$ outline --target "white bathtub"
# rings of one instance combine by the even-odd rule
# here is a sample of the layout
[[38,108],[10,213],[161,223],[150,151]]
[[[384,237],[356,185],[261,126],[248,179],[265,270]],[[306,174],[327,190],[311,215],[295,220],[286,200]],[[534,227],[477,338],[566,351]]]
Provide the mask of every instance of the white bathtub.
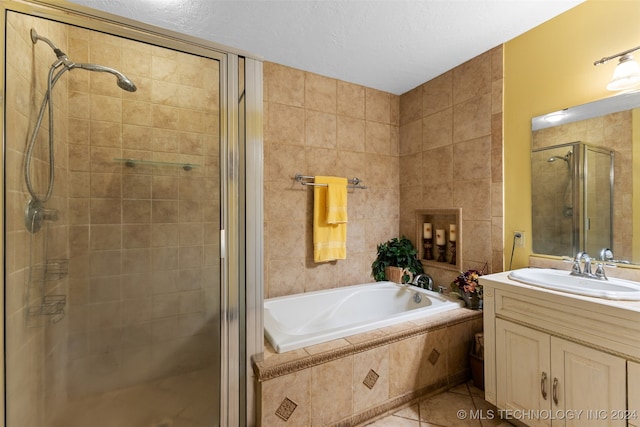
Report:
[[[265,335],[276,351],[280,353],[399,323],[458,308],[465,304],[461,301],[448,298],[440,294],[412,286],[403,286],[390,282],[375,282],[367,284],[358,285],[267,299],[264,304],[264,317]],[[418,292],[422,300],[417,304],[413,298]]]

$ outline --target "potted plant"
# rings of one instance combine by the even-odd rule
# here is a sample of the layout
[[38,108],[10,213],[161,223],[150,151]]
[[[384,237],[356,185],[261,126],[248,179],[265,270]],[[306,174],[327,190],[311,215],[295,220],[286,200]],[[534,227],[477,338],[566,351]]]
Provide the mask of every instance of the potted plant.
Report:
[[473,269],[468,270],[458,275],[451,284],[451,294],[458,296],[464,300],[468,308],[473,309],[482,309],[482,286],[478,280],[479,276],[483,275],[485,269],[487,265],[486,263],[484,268],[480,271]]
[[[399,283],[405,283],[411,280],[412,275],[423,273],[423,268],[421,263],[417,258],[417,252],[410,240],[403,236],[400,238],[394,238],[377,246],[377,258],[372,264],[372,276],[377,281],[390,280]],[[390,272],[390,267],[397,267],[395,272]],[[389,277],[390,274],[395,276]]]

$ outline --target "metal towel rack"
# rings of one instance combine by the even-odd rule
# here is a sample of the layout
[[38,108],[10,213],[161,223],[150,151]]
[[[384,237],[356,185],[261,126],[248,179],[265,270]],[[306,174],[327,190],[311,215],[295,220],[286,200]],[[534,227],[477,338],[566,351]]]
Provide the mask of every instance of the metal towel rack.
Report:
[[[315,178],[314,176],[307,176],[300,174],[296,174],[294,177],[295,181],[302,185],[311,186],[327,186],[327,184],[317,184],[314,182]],[[354,178],[348,179],[348,183],[347,188],[360,189],[367,189],[367,186],[361,185],[362,181],[359,178],[355,177]]]

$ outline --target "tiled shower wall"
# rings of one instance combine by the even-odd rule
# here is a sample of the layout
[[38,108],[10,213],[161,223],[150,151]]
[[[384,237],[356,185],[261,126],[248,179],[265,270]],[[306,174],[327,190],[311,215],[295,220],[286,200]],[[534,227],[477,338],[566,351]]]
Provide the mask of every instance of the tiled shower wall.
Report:
[[[400,184],[400,231],[415,240],[415,209],[462,208],[462,228],[461,245],[458,249],[463,261],[462,269],[481,268],[487,261],[490,272],[503,271],[503,242],[502,105],[503,49],[499,46],[402,95],[400,99],[400,162],[402,173]],[[454,271],[430,268],[426,271],[433,275],[437,283],[448,284],[458,274]]]
[[[219,75],[218,62],[18,14],[11,13],[7,23],[6,193],[7,249],[6,314],[7,418],[12,425],[36,426],[47,425],[64,409],[68,398],[112,389],[157,377],[190,371],[217,363],[219,275]],[[47,223],[34,235],[25,230],[24,211],[28,196],[24,180],[24,152],[46,89],[46,75],[56,56],[44,42],[32,43],[28,35],[31,27],[54,42],[76,62],[93,62],[121,70],[138,85],[138,93],[122,92],[112,74],[72,70],[59,79],[53,92],[55,111],[55,184],[53,196],[45,205],[58,211],[59,220]],[[46,192],[48,169],[47,141],[48,121],[45,115],[34,156],[33,177],[38,194]],[[56,323],[49,323],[55,316],[27,316],[27,307],[38,307],[42,285],[47,294],[66,295],[65,316]],[[41,281],[44,259],[69,259],[69,274],[57,280]],[[113,159],[124,157],[169,162],[184,162],[199,165],[187,172],[178,167],[141,165],[131,169]]]
[[[415,210],[462,207],[463,268],[481,268],[487,261],[492,272],[503,270],[502,153],[502,47],[497,47],[422,85],[399,97],[391,94],[271,63],[265,63],[265,259],[266,265],[265,298],[367,282],[371,280],[371,263],[375,260],[377,244],[403,234],[415,242]],[[297,172],[306,175],[335,175],[362,178],[369,189],[349,191],[348,200],[349,216],[346,259],[331,263],[315,264],[312,255],[312,190],[295,183],[292,178]],[[441,284],[449,283],[457,273],[450,270],[430,269],[429,273]]]
[[[27,315],[29,309],[37,312],[42,302],[43,293],[67,295],[68,279],[64,277],[58,280],[43,283],[45,259],[68,259],[67,241],[68,229],[66,222],[67,170],[67,78],[62,78],[56,85],[53,97],[56,120],[54,128],[56,144],[55,190],[46,207],[60,211],[60,220],[43,225],[38,233],[32,234],[25,229],[24,212],[29,197],[25,183],[23,168],[27,141],[32,132],[46,88],[46,75],[55,56],[50,48],[42,42],[34,46],[30,39],[29,32],[31,27],[57,41],[60,48],[66,50],[67,30],[63,25],[10,12],[7,20],[6,31],[7,54],[6,71],[7,88],[6,105],[6,285],[5,293],[6,351],[5,355],[7,394],[6,418],[13,425],[45,425],[44,419],[64,401],[66,385],[66,338],[68,323],[67,317],[52,326],[48,324],[49,316]],[[48,178],[48,120],[45,114],[33,158],[32,175],[33,186],[41,197],[46,193]],[[44,247],[46,234],[48,243],[46,253]],[[33,267],[30,275],[30,259]]]
[[[78,62],[93,62],[119,69],[139,86],[136,93],[122,91],[111,74],[72,71],[69,82],[69,223],[70,227],[69,322],[69,393],[74,396],[117,388],[165,375],[181,373],[211,365],[215,359],[219,284],[219,103],[218,99],[219,73],[218,62],[78,28],[69,28],[69,56]],[[118,158],[197,164],[190,172],[175,166],[149,165],[125,166]]]
[[[399,212],[399,166],[398,162],[399,118],[399,97],[390,94],[272,63],[264,63],[265,161],[265,298],[367,282],[371,280],[371,264],[375,257],[377,244],[397,235]],[[314,263],[312,237],[313,189],[296,184],[293,179],[296,173],[307,175],[332,175],[361,178],[369,188],[364,190],[350,190],[348,196],[347,259],[329,263]]]

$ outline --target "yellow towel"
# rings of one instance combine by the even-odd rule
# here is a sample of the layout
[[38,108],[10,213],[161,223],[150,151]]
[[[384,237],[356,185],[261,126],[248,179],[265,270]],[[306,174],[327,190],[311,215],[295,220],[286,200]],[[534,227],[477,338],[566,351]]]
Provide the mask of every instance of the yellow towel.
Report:
[[347,178],[325,177],[320,177],[322,181],[327,183],[326,206],[326,222],[329,224],[334,224],[347,223]]
[[[314,262],[324,262],[341,259],[346,259],[346,236],[347,232],[346,215],[346,190],[347,180],[344,178],[315,176],[315,184],[327,184],[327,186],[314,185],[314,209],[313,226]],[[343,218],[343,222],[331,224],[327,222],[327,213],[331,211],[334,220]],[[336,188],[331,191],[332,196],[332,200],[329,200],[329,189],[328,184],[335,184]],[[334,210],[329,208],[338,205],[331,203],[335,200],[344,210],[340,209]],[[344,196],[340,195],[341,191],[340,187],[344,187]]]

